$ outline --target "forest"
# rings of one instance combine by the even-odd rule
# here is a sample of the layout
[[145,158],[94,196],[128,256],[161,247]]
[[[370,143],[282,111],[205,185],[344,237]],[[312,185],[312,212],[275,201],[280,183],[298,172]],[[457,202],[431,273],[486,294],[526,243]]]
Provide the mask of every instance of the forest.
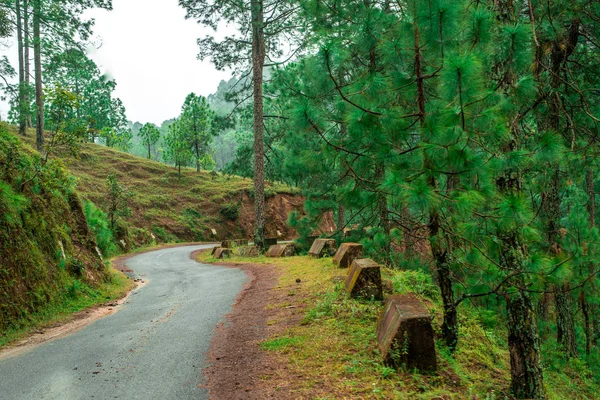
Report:
[[199,59],[210,59],[218,69],[233,70],[235,77],[208,98],[192,93],[184,100],[180,115],[160,126],[127,121],[124,104],[113,94],[117,82],[106,77],[85,53],[94,24],[81,16],[88,8],[111,8],[111,0],[6,0],[0,3],[0,37],[18,37],[18,65],[12,66],[5,55],[0,61],[1,90],[12,106],[9,118],[25,134],[27,127],[35,127],[37,148],[48,155],[56,145],[76,146],[84,141],[100,143],[172,165],[178,169],[213,170],[253,178],[256,220],[254,242],[263,244],[265,181],[283,183],[302,191],[307,215],[291,214],[289,222],[304,238],[311,236],[323,214],[332,212],[338,225],[333,238],[360,241],[369,257],[392,268],[430,273],[439,290],[444,314],[438,341],[451,353],[461,344],[461,312],[466,303],[480,310],[503,335],[510,355],[511,394],[518,399],[545,399],[545,369],[575,362],[598,384],[600,380],[600,238],[596,222],[600,167],[596,159],[600,150],[600,3],[592,0],[250,0],[178,0],[190,19],[215,30],[224,24],[237,27],[232,36],[198,38]]

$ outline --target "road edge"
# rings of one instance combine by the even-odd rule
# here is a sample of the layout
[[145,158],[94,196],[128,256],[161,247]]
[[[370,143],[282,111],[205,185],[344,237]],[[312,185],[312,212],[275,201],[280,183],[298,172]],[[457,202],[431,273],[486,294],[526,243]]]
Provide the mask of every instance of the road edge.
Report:
[[[208,389],[210,399],[231,399],[235,398],[254,399],[264,399],[265,395],[261,381],[261,376],[273,374],[272,368],[266,361],[266,354],[261,348],[262,341],[268,337],[268,322],[269,313],[267,307],[271,299],[271,291],[277,287],[281,273],[276,267],[268,264],[234,263],[223,262],[209,263],[201,262],[205,264],[242,270],[248,278],[234,302],[231,310],[215,328],[203,369],[203,380],[200,387]],[[197,263],[197,256],[206,249],[192,252],[190,256]]]

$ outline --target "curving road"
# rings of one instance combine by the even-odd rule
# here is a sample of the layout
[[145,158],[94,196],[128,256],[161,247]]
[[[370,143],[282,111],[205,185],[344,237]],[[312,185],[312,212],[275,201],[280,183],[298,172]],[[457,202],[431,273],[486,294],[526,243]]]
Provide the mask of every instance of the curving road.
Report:
[[127,265],[150,283],[132,294],[120,311],[100,320],[69,336],[43,344],[26,353],[7,359],[0,359],[0,400],[28,399],[208,399],[207,391],[198,387],[202,379],[202,371],[215,327],[228,312],[246,280],[246,275],[240,270],[199,264],[190,259],[190,253],[195,250],[213,246],[204,245],[165,249],[136,256],[127,261]]

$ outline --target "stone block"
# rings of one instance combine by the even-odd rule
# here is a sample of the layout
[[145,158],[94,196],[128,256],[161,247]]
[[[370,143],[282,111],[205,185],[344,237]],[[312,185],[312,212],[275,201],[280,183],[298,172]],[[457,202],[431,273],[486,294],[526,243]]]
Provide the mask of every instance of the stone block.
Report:
[[221,247],[216,249],[214,256],[216,259],[220,259],[227,258],[231,257],[233,253],[231,249],[227,248],[223,248]]
[[238,248],[239,255],[243,257],[258,257],[260,253],[258,247],[256,246],[243,246]]
[[345,286],[346,290],[352,298],[361,297],[367,299],[383,300],[383,295],[381,274],[380,267],[376,262],[370,259],[355,259],[352,264],[348,275],[345,282]]
[[357,243],[342,243],[334,257],[333,262],[341,268],[347,268],[351,266],[352,262],[356,259],[362,258],[362,252],[363,248],[361,244]]
[[378,346],[386,364],[397,368],[416,369],[422,372],[436,372],[437,364],[434,339],[434,335],[429,312],[416,296],[412,294],[396,295],[390,297],[387,302],[383,313],[378,321],[377,334]]
[[316,239],[313,243],[308,253],[310,257],[317,258],[321,258],[325,256],[331,257],[335,254],[337,250],[336,241],[333,239]]
[[246,239],[238,239],[236,240],[226,240],[221,243],[221,247],[226,248],[232,249],[236,247],[245,246],[249,245],[249,241]]
[[213,247],[211,251],[211,255],[214,255],[218,248],[219,250],[220,246],[216,246],[214,247]]
[[269,248],[266,254],[267,257],[290,257],[295,255],[295,248],[294,244],[277,244],[279,245],[274,245]]

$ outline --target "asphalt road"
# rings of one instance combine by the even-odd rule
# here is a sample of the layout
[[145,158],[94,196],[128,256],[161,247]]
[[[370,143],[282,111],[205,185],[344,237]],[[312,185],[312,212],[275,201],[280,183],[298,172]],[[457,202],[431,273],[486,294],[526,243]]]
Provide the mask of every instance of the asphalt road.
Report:
[[207,390],[198,388],[202,380],[202,371],[215,327],[230,310],[236,297],[246,280],[245,274],[239,270],[199,264],[189,258],[191,251],[212,246],[190,246],[161,250],[139,255],[129,260],[126,264],[149,283],[135,292],[119,312],[95,322],[72,335],[40,345],[30,351],[8,359],[0,360],[0,400],[25,399],[208,399]]

